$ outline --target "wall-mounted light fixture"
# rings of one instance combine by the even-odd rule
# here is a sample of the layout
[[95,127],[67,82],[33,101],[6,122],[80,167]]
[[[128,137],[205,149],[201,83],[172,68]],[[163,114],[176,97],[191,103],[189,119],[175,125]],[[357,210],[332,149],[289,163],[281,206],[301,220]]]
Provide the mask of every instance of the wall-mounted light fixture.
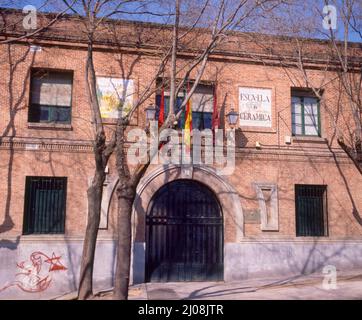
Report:
[[146,115],[146,119],[147,123],[150,121],[155,120],[156,116],[156,112],[157,110],[155,106],[151,104],[145,109]]
[[231,110],[227,115],[226,114],[227,120],[228,122],[231,127],[235,126],[237,123],[237,122],[239,115],[232,107]]

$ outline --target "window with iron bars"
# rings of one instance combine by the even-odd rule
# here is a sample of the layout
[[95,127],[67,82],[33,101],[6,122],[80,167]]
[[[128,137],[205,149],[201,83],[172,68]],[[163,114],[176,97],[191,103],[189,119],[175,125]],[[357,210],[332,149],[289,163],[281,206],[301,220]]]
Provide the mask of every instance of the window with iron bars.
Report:
[[295,195],[296,217],[296,236],[328,236],[327,206],[327,186],[323,185],[295,185]]
[[28,176],[26,179],[24,213],[23,234],[60,234],[64,233],[65,225],[66,201],[67,178],[63,177],[32,177]]

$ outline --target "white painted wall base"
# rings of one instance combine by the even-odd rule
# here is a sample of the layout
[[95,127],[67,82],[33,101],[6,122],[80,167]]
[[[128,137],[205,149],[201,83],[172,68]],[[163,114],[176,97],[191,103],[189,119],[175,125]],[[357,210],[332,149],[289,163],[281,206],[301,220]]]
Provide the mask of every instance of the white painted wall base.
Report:
[[293,241],[260,241],[254,240],[240,243],[226,243],[224,249],[224,281],[231,281],[243,280],[255,278],[268,278],[276,277],[287,278],[292,276],[317,272],[321,272],[324,266],[329,265],[333,265],[339,270],[350,270],[358,268],[362,268],[362,241],[358,240],[354,241],[339,241],[317,240],[305,241],[301,240]]
[[[362,269],[362,240],[298,240],[248,240],[238,243],[226,243],[224,249],[224,281],[234,281],[258,278],[266,278],[279,277],[283,279],[297,275],[319,272],[327,265],[333,265],[339,270],[350,270],[358,268]],[[47,299],[76,290],[79,279],[80,260],[82,249],[82,241],[73,239],[48,239],[24,240],[0,240],[0,299]],[[54,254],[61,257],[59,261],[68,269],[49,272],[50,264],[43,259],[38,276],[43,278],[47,276],[52,277],[49,287],[43,291],[32,293],[24,292],[19,286],[19,280],[25,280],[17,274],[25,271],[16,265],[31,265],[30,254],[40,251],[50,257]],[[97,245],[94,278],[95,290],[104,290],[112,287],[115,262],[115,240],[100,240]],[[144,282],[145,276],[145,242],[136,242],[133,246],[133,256],[131,268],[131,282],[135,284]],[[36,275],[35,266],[32,271]]]
[[[290,277],[297,275],[306,274],[322,271],[323,267],[327,265],[333,265],[339,270],[350,270],[358,268],[362,268],[362,240],[301,240],[259,240],[245,241],[238,243],[226,243],[224,246],[224,281],[231,281],[246,280],[257,278]],[[133,279],[134,283],[140,283],[144,282],[145,273],[145,242],[134,243],[134,248]]]
[[[22,239],[18,242],[9,240],[0,240],[0,299],[47,299],[77,290],[77,286],[79,281],[80,263],[83,241],[70,239],[49,240],[48,236],[47,239],[41,240]],[[94,271],[94,282],[95,290],[102,290],[113,286],[113,278],[115,259],[115,244],[113,240],[102,240],[97,243],[96,254],[96,261]],[[36,252],[41,252],[51,258],[60,256],[59,262],[68,269],[51,271],[49,272],[51,265],[43,255],[41,260],[31,261],[30,255]],[[44,279],[48,277],[46,281],[51,280],[49,286],[44,290],[38,290],[42,286],[37,284],[38,280]],[[20,288],[31,289],[39,292],[26,292]],[[52,262],[57,263],[56,259]],[[57,239],[57,235],[53,238]],[[28,272],[28,276],[24,275]]]

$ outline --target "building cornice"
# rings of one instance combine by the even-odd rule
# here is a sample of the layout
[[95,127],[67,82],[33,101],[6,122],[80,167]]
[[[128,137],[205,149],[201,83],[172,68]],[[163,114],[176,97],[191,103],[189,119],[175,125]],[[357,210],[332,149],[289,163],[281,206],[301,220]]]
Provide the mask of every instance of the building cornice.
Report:
[[[235,155],[236,159],[251,159],[263,161],[287,161],[302,162],[311,161],[317,163],[328,163],[335,162],[337,159],[339,163],[351,164],[351,161],[346,153],[340,148],[328,148],[325,142],[324,146],[305,145],[301,146],[297,145],[293,146],[276,145],[272,146],[263,146],[261,150],[253,147],[235,147]],[[20,137],[10,138],[12,137],[4,137],[0,142],[0,150],[24,151],[31,152],[50,152],[73,153],[93,153],[93,148],[92,141],[86,140],[74,140],[48,139]],[[227,152],[225,147],[225,153]]]
[[48,152],[68,152],[85,153],[89,153],[93,152],[92,141],[84,140],[70,140],[52,139],[30,138],[17,138],[6,137],[1,139],[0,144],[0,149],[11,150],[41,152],[41,151]]
[[[214,50],[209,56],[209,61],[250,64],[288,68],[298,68],[299,58],[292,55],[285,54],[285,55],[271,53],[267,54],[245,51],[236,51],[230,50],[226,51],[220,50]],[[0,34],[0,40],[6,40],[13,39],[16,44],[25,46],[38,45],[50,48],[54,47],[63,48],[69,50],[87,50],[87,42],[73,39],[65,41],[59,38],[43,36],[35,39],[30,39],[16,40],[22,34]],[[129,42],[119,43],[115,45],[98,41],[93,46],[94,51],[113,53],[124,53],[141,55],[154,58],[159,59],[160,55],[164,53],[161,46],[153,45],[140,45]],[[313,57],[303,58],[303,65],[305,69],[329,71],[340,71],[339,61],[315,56]],[[192,59],[201,53],[199,50],[192,50],[179,50],[177,54],[179,58],[188,59]],[[349,61],[349,72],[359,72],[362,65],[362,58],[354,61]]]

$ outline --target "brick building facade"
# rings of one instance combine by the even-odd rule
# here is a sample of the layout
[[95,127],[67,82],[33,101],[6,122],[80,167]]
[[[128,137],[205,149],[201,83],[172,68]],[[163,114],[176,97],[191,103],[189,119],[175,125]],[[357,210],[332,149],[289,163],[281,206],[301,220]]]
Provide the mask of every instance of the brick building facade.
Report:
[[[157,257],[150,255],[150,250],[161,250],[157,245],[180,241],[180,230],[163,233],[151,228],[153,214],[160,210],[175,210],[183,204],[165,205],[162,197],[173,197],[177,191],[190,201],[187,189],[204,196],[208,212],[213,210],[223,219],[218,219],[219,227],[208,229],[206,220],[200,223],[200,228],[215,244],[200,239],[199,252],[188,252],[207,260],[212,256],[219,262],[216,279],[228,281],[262,277],[287,277],[320,271],[327,265],[334,265],[338,269],[362,268],[362,178],[349,156],[338,146],[333,118],[338,111],[336,102],[340,93],[334,70],[326,71],[324,63],[315,52],[323,53],[325,42],[310,41],[311,54],[307,72],[314,86],[323,87],[323,100],[318,102],[304,83],[301,72],[293,66],[293,58],[288,56],[289,67],[278,65],[278,55],[262,53],[247,35],[232,35],[239,43],[235,48],[226,46],[211,56],[203,78],[205,84],[214,84],[217,75],[217,95],[223,128],[229,128],[225,116],[232,108],[239,110],[242,91],[259,93],[266,89],[270,95],[270,125],[243,125],[240,118],[235,132],[236,138],[235,170],[232,175],[218,175],[213,166],[195,165],[187,172],[177,165],[151,165],[139,185],[133,215],[132,282],[203,279],[196,269],[180,270],[175,278],[168,278],[169,265],[153,274],[150,266]],[[77,32],[78,19],[67,17],[32,40],[23,40],[0,46],[0,99],[1,103],[0,126],[0,176],[3,182],[0,186],[0,297],[42,298],[75,290],[79,275],[79,264],[87,216],[86,190],[94,169],[91,115],[87,100],[84,76],[86,44]],[[139,48],[132,42],[115,45],[104,32],[95,46],[94,59],[97,77],[125,78],[124,71],[133,82],[136,96],[138,88],[145,86],[154,74],[158,62],[147,53],[153,46]],[[114,190],[118,181],[113,156],[109,164],[102,208],[102,217],[96,254],[95,283],[97,288],[111,287],[114,268],[117,202]],[[51,88],[47,97],[38,97],[40,88],[43,83],[54,83],[70,97],[51,102],[58,94]],[[156,93],[135,116],[134,127],[144,127],[146,105],[156,104]],[[288,40],[268,37],[269,41],[279,41],[278,50],[290,51]],[[40,106],[54,104],[58,109],[47,107],[32,114],[36,98]],[[121,35],[130,33],[127,28],[135,28],[139,25],[123,22]],[[350,115],[345,112],[338,128],[343,131]],[[316,121],[308,125],[308,106]],[[361,59],[361,47],[356,45],[354,54]],[[44,286],[31,285],[39,279],[45,279]],[[160,26],[147,25],[149,29],[159,31]],[[126,68],[132,65],[132,70],[122,70],[120,60]],[[34,278],[26,278],[25,272],[34,273]],[[220,248],[219,253],[209,252],[211,248]],[[108,123],[107,130],[114,128],[114,124]],[[43,201],[44,208],[39,208],[38,201]],[[188,232],[198,233],[197,227]],[[164,250],[173,250],[165,245]]]

